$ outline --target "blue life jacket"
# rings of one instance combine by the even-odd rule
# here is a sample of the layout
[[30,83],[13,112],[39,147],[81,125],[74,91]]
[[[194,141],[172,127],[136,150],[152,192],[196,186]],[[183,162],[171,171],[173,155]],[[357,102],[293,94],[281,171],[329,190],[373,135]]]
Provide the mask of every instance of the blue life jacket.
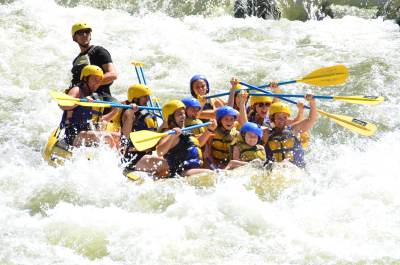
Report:
[[265,150],[267,158],[267,161],[272,161],[281,162],[287,160],[301,168],[305,168],[304,151],[302,147],[302,143],[296,138],[290,125],[280,134],[276,130],[274,127],[270,132],[268,141],[265,145]]

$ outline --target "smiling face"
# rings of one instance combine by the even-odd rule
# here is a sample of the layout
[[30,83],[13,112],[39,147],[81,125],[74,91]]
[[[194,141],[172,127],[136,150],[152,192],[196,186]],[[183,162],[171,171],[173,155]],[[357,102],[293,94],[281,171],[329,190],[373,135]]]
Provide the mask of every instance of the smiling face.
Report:
[[186,113],[188,117],[189,118],[194,120],[196,119],[198,114],[200,110],[199,107],[198,107],[192,106],[194,107],[190,107],[186,109]]
[[288,118],[288,114],[284,112],[278,112],[274,114],[274,120],[275,126],[279,128],[280,129],[285,129],[285,128],[287,124]]
[[102,79],[102,77],[97,75],[92,75],[88,77],[85,76],[84,79],[88,82],[88,86],[91,91],[94,92],[98,89],[101,83]]
[[[176,125],[180,128],[183,128],[185,124],[185,120],[186,116],[185,113],[185,109],[183,107],[176,110],[173,115],[174,115],[175,121]],[[176,127],[174,126],[171,128]]]
[[139,99],[139,106],[147,106],[148,101],[149,103],[149,97],[151,96],[147,95],[143,95],[145,96],[141,96]]
[[[79,43],[80,45],[84,46],[88,45],[91,39],[91,32],[89,28],[85,28],[87,29],[82,29],[78,31],[77,31],[73,37],[73,39]],[[84,34],[80,35],[78,35],[82,33]]]
[[205,80],[201,79],[198,79],[193,82],[192,87],[193,90],[196,95],[200,95],[201,96],[206,94],[207,92],[207,84]]
[[255,104],[254,105],[255,110],[259,117],[265,119],[266,116],[267,118],[268,109],[269,111],[270,102],[264,101],[263,102],[259,102]]
[[234,125],[235,121],[235,117],[232,115],[227,115],[222,117],[221,116],[220,121],[221,123],[223,128],[228,131],[232,129]]
[[247,133],[246,131],[245,137],[245,141],[248,145],[253,146],[257,145],[258,139],[259,136],[255,133],[248,131]]

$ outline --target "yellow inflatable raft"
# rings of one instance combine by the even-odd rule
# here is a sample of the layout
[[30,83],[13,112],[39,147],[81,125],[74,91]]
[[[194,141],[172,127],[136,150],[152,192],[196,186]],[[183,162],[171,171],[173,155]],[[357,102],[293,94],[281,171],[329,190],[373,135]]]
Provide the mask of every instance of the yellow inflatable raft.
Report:
[[164,178],[157,178],[152,176],[148,173],[140,171],[125,171],[124,174],[128,179],[128,181],[133,182],[137,185],[141,185],[146,181],[152,181],[156,184],[169,184],[174,185],[178,183],[182,183],[197,187],[214,187],[217,183],[232,179],[241,183],[249,190],[254,190],[259,195],[267,195],[267,197],[273,199],[280,194],[280,192],[307,176],[306,172],[290,163],[275,163],[267,168],[262,166],[261,160],[259,161],[253,161],[248,165],[229,171],[223,170],[212,173],[202,173],[193,175],[186,177]]

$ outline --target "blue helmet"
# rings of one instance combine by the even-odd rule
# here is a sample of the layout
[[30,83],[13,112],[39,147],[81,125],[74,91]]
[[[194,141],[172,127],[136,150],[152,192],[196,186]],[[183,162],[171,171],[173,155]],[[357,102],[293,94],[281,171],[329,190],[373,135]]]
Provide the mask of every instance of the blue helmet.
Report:
[[184,104],[186,107],[186,109],[190,107],[198,107],[200,111],[201,109],[201,105],[197,98],[196,98],[190,97],[192,98],[186,98],[182,100],[181,100]]
[[196,75],[192,77],[190,81],[190,91],[193,97],[197,98],[197,95],[194,93],[193,88],[193,82],[199,79],[204,79],[207,85],[207,92],[206,92],[208,95],[210,88],[208,81],[205,76],[201,75]]
[[218,108],[216,112],[216,120],[218,121],[221,117],[229,115],[233,115],[235,118],[236,121],[237,115],[236,110],[229,106],[223,106],[225,107]]
[[263,132],[262,128],[258,124],[251,122],[247,122],[242,126],[240,130],[240,134],[243,136],[243,140],[245,140],[244,138],[244,134],[247,132],[252,132],[258,135],[258,141],[260,141],[262,137],[263,133]]

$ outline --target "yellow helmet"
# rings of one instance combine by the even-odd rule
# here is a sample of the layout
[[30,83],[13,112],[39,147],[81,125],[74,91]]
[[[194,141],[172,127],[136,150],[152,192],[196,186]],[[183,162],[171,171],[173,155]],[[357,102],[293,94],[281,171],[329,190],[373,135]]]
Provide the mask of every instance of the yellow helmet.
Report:
[[92,30],[92,29],[90,25],[87,23],[82,21],[80,22],[75,23],[72,27],[72,36],[74,36],[77,31],[84,29],[90,29],[91,32]]
[[261,94],[260,92],[260,96],[251,96],[250,102],[250,106],[251,104],[252,106],[257,103],[266,101],[267,102],[272,103],[271,97],[267,96],[264,95],[266,94]]
[[236,90],[240,90],[244,88],[243,87],[241,84],[237,84],[236,89]]
[[101,80],[103,80],[104,77],[103,70],[99,67],[95,65],[88,65],[84,67],[81,73],[80,80],[82,80],[84,76],[96,75],[101,76]]
[[168,117],[173,114],[176,110],[182,108],[182,106],[185,110],[186,108],[183,102],[178,100],[173,100],[167,103],[163,106],[162,111],[163,117],[165,121],[168,121]]
[[284,103],[279,102],[275,102],[277,103],[272,104],[269,109],[269,118],[271,119],[273,114],[281,112],[287,113],[289,118],[290,116],[290,110],[289,106]]
[[142,84],[136,84],[131,86],[130,86],[127,93],[129,103],[130,102],[132,102],[133,98],[139,98],[146,95],[152,95],[152,92],[149,86]]

